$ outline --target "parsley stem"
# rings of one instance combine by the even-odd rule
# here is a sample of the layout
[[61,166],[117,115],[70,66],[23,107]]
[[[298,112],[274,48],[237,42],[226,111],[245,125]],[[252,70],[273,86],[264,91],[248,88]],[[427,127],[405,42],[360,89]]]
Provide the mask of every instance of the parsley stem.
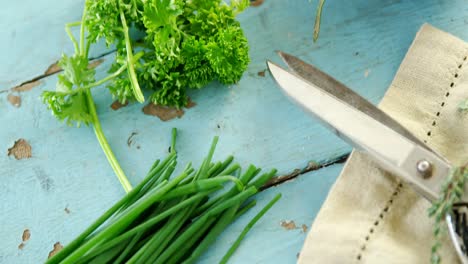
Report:
[[[82,88],[81,89],[89,89],[100,85],[116,77],[122,73],[127,67],[127,65],[122,65],[118,70],[102,79],[93,83],[87,85]],[[74,92],[80,90],[80,89],[76,89],[72,91]]]
[[95,105],[91,95],[90,90],[86,90],[86,95],[88,102],[89,112],[93,118],[93,125],[96,136],[111,166],[124,189],[127,193],[131,191],[132,187],[128,179],[119,164],[104,134],[97,114]]
[[134,61],[132,49],[130,40],[129,31],[125,17],[124,13],[121,8],[120,11],[120,15],[125,41],[127,57],[127,60],[128,68],[127,68],[131,83],[132,83],[133,92],[136,100],[142,104],[145,100],[138,82],[135,71],[134,66],[135,61]]
[[73,43],[75,49],[75,53],[77,53],[79,52],[79,48],[78,43],[76,39],[73,35],[71,31],[71,27],[78,26],[81,24],[81,21],[76,21],[78,22],[67,23],[65,26],[65,28],[66,32]]
[[85,44],[84,46],[85,38],[85,25],[84,21],[86,20],[87,9],[86,6],[86,0],[85,3],[82,16],[82,21],[80,29],[80,46],[79,44],[80,50],[80,54],[82,55],[86,55],[87,57],[87,54],[85,54]]
[[79,88],[77,88],[67,92],[55,92],[58,94],[69,95],[73,95],[81,92],[85,92],[90,89],[101,85],[110,80],[111,80],[121,74],[127,67],[126,63],[125,65],[121,66],[118,70],[102,79],[93,83],[89,84]]

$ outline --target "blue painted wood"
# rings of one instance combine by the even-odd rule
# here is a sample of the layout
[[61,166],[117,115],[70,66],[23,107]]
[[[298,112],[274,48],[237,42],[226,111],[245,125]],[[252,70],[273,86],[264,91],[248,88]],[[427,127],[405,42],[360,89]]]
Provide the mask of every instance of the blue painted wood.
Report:
[[[217,263],[224,255],[243,229],[259,210],[265,206],[277,193],[282,193],[282,197],[250,231],[241,245],[232,258],[230,263],[295,263],[311,224],[325,198],[327,193],[343,166],[339,164],[324,168],[320,171],[307,173],[298,178],[268,190],[258,195],[258,202],[256,207],[231,225],[216,241],[209,251],[201,257],[200,263],[206,264]],[[281,223],[293,223],[297,228],[287,228]]]
[[[73,51],[73,47],[68,38],[65,32],[65,23],[77,21],[81,20],[81,13],[83,6],[84,0],[25,0],[20,3],[15,1],[2,1],[2,8],[0,8],[0,34],[2,38],[0,45],[0,90],[4,90],[24,82],[44,73],[50,65],[56,62],[60,57],[62,52],[68,53]],[[98,56],[103,53],[105,49],[105,45],[99,44],[95,50],[89,54],[93,57]],[[77,28],[72,31],[78,33]]]
[[[440,1],[435,0],[421,1],[328,1],[323,9],[322,29],[318,43],[311,43],[315,4],[305,0],[299,1],[267,0],[259,7],[251,8],[239,17],[250,41],[252,62],[240,83],[228,88],[213,83],[201,91],[192,91],[191,96],[198,105],[188,111],[183,118],[164,123],[151,116],[143,116],[140,105],[132,105],[114,112],[108,108],[112,100],[107,92],[99,88],[93,91],[105,132],[113,149],[132,183],[138,182],[154,159],[166,155],[171,127],[178,127],[180,132],[179,149],[182,164],[190,160],[199,164],[214,134],[221,136],[216,158],[220,159],[231,153],[243,164],[250,162],[266,168],[276,167],[283,173],[305,167],[310,160],[324,162],[351,151],[348,147],[285,99],[268,75],[261,77],[256,74],[265,69],[265,59],[278,60],[273,50],[281,49],[300,56],[317,65],[374,102],[382,97],[408,47],[422,23],[429,22],[468,41],[468,0]],[[70,128],[56,121],[39,101],[41,91],[54,89],[56,78],[55,74],[42,80],[41,84],[30,91],[21,93],[22,107],[14,108],[6,99],[8,92],[0,94],[0,148],[5,152],[19,138],[27,138],[33,149],[33,158],[19,161],[5,155],[0,155],[0,249],[0,263],[35,263],[46,258],[55,242],[67,243],[124,193],[102,153],[91,128]],[[40,74],[64,52],[73,49],[62,28],[65,22],[79,19],[82,1],[48,1],[43,0],[18,3],[11,1],[4,4],[0,12],[2,19],[0,30],[5,39],[0,44],[0,90],[8,88]],[[309,226],[322,202],[331,183],[339,172],[340,165],[302,176],[297,180],[264,193],[261,198],[264,202],[279,189],[284,195],[282,200],[247,238],[232,263],[293,263],[305,235],[298,230],[286,231],[279,226],[280,220],[294,220],[297,225],[305,224]],[[224,233],[219,242],[202,260],[206,263],[218,259],[253,213],[249,213]],[[22,250],[18,248],[24,228],[31,229],[31,238]],[[113,58],[112,54],[105,57],[105,62],[97,68],[98,74],[102,76]],[[135,131],[134,144],[127,146],[127,138]],[[97,48],[95,54],[102,54],[102,48]]]

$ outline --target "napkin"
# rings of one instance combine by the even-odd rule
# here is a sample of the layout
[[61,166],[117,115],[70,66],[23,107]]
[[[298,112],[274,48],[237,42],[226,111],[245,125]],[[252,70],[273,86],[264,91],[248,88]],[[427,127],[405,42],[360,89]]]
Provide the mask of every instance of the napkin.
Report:
[[[419,195],[409,186],[373,163],[366,154],[357,151],[353,151],[337,181],[331,189],[327,198],[313,224],[302,249],[298,261],[302,263],[430,263],[433,220],[428,217],[427,209],[432,205]],[[403,125],[437,152],[444,156],[455,165],[460,165],[468,160],[468,115],[458,111],[458,105],[468,97],[468,43],[426,24],[418,32],[395,77],[379,106],[384,111]],[[447,235],[441,250],[442,263],[458,263],[457,257]]]

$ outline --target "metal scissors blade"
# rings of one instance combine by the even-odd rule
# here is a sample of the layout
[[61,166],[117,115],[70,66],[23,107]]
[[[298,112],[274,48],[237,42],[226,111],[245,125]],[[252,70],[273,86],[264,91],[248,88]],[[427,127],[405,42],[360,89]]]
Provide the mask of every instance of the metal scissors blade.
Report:
[[273,77],[284,92],[307,112],[311,114],[328,126],[339,136],[355,147],[368,152],[381,167],[393,173],[412,185],[421,195],[432,201],[437,198],[442,183],[451,169],[451,165],[442,157],[436,153],[409,132],[396,121],[356,93],[327,74],[291,55],[279,51],[280,55],[293,72],[289,72],[271,61],[267,61],[267,65]]

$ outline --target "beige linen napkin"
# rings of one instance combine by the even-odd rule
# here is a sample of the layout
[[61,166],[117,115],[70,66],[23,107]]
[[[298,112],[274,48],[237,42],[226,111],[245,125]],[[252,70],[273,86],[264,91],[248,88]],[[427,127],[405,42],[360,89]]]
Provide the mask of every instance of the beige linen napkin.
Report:
[[[420,197],[408,186],[393,176],[381,170],[371,162],[365,154],[353,152],[337,181],[332,188],[322,208],[314,222],[299,257],[299,263],[429,263],[432,240],[432,219],[428,219],[427,212],[430,203]],[[414,134],[458,166],[468,160],[468,115],[458,112],[457,105],[468,96],[468,44],[453,36],[425,24],[417,35],[379,107],[410,130]],[[442,250],[442,263],[458,263],[457,259],[448,239]]]

